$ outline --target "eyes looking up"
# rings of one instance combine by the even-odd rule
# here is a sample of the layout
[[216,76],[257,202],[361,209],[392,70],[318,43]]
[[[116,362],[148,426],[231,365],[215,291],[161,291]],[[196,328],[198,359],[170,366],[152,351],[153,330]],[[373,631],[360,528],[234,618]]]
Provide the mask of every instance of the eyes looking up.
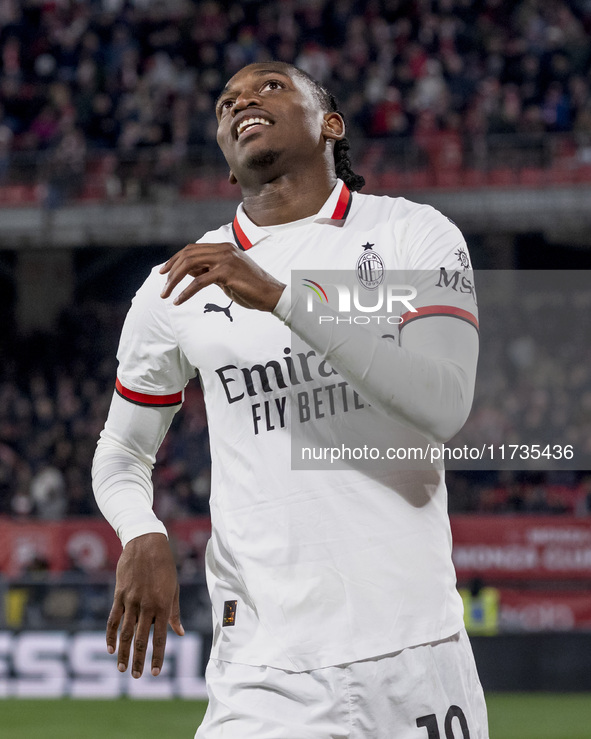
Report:
[[[234,96],[230,95],[220,98],[216,108],[216,112],[218,119],[233,108],[236,99],[238,96],[235,92]],[[283,89],[287,86],[282,81],[275,79],[269,79],[264,82],[259,89],[259,94],[268,91],[272,92],[281,89]]]

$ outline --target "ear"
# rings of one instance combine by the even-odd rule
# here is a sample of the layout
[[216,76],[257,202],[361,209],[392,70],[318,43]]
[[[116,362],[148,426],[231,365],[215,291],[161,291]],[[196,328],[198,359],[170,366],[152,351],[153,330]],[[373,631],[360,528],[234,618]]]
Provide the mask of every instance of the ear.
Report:
[[337,141],[345,138],[345,124],[341,115],[336,112],[331,112],[324,114],[323,133],[325,139],[328,139]]
[[235,176],[231,170],[230,170],[228,179],[231,185],[236,185],[238,182]]

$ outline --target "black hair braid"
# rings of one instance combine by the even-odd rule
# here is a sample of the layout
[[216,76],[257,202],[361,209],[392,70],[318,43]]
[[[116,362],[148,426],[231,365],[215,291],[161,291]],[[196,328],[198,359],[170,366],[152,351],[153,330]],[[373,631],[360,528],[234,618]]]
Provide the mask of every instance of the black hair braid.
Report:
[[365,184],[365,178],[361,175],[357,174],[353,171],[350,159],[348,153],[350,146],[349,142],[347,138],[343,138],[335,143],[334,149],[335,169],[337,177],[343,180],[344,182],[351,191],[360,191]]
[[[363,176],[357,174],[353,171],[350,159],[348,153],[351,145],[346,137],[335,142],[333,152],[335,164],[335,172],[338,177],[343,180],[347,187],[352,191],[360,191],[365,184],[365,180]],[[338,109],[338,104],[333,94],[328,91],[325,87],[306,72],[292,65],[288,65],[311,84],[322,106],[329,112],[336,112],[344,118],[343,114]]]
[[[337,177],[339,177],[351,191],[360,191],[365,184],[365,178],[353,171],[351,162],[348,154],[350,147],[349,141],[346,137],[335,142],[334,149],[335,170]],[[332,112],[336,112],[343,117],[343,115],[338,109],[338,105],[334,96],[323,88],[331,110]]]

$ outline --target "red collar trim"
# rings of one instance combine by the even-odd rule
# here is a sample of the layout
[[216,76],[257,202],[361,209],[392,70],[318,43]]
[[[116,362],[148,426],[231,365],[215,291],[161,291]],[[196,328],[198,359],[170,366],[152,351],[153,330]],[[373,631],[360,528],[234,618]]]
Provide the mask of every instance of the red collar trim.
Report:
[[[353,198],[352,194],[348,187],[343,182],[333,213],[329,216],[330,220],[339,220],[341,221],[346,219],[350,210]],[[246,251],[254,246],[244,231],[240,224],[237,213],[233,221],[232,226],[233,235],[237,245],[240,249]],[[329,204],[325,204],[325,207]]]
[[343,183],[336,207],[331,217],[332,220],[345,220],[349,212],[353,197],[347,186]]
[[253,247],[253,245],[245,234],[240,225],[238,220],[238,216],[236,215],[233,222],[232,227],[234,237],[239,248],[245,251]]

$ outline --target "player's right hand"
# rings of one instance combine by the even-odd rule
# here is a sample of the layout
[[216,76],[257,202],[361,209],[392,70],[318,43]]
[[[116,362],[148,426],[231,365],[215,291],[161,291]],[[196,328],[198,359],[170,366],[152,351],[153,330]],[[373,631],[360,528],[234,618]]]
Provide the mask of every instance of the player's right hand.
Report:
[[175,305],[180,305],[208,285],[217,284],[231,300],[246,308],[271,312],[275,307],[286,285],[277,280],[258,265],[246,254],[231,243],[198,243],[188,244],[169,259],[160,269],[160,274],[167,274],[167,282],[161,294],[161,298],[168,298],[176,286],[188,275],[195,278],[173,301]]
[[164,658],[168,622],[179,637],[185,634],[180,620],[179,591],[175,562],[167,538],[161,533],[152,533],[135,538],[128,542],[121,555],[117,566],[114,602],[108,619],[106,635],[108,652],[114,654],[117,647],[117,633],[120,625],[118,660],[118,670],[123,673],[127,668],[133,642],[131,673],[134,678],[139,678],[143,672],[150,631],[153,623],[153,653],[151,665],[151,674],[156,676],[160,673]]

